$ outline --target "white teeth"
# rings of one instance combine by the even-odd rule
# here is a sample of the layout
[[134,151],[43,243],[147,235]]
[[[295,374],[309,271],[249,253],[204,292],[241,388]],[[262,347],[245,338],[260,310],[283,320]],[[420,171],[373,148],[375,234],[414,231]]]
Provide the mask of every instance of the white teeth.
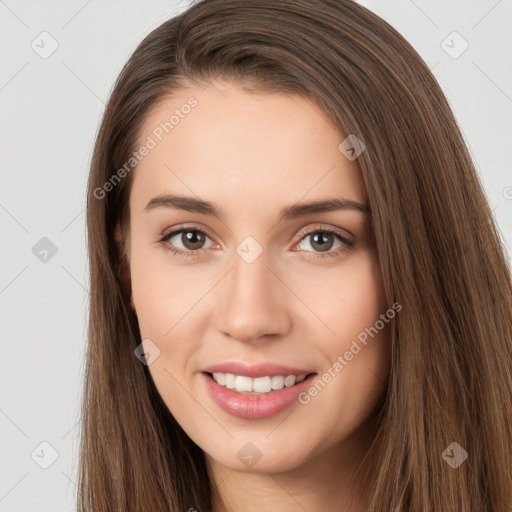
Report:
[[251,379],[253,381],[252,384],[253,391],[261,393],[267,393],[271,391],[272,389],[272,381],[271,377],[267,376],[266,377],[262,377]]
[[281,376],[273,376],[272,379],[271,385],[273,390],[279,390],[283,388],[284,387],[285,377]]
[[253,380],[249,377],[237,375],[235,379],[235,385],[236,391],[241,392],[245,391],[249,392],[253,390],[252,387]]
[[294,375],[290,375],[286,377],[284,383],[286,387],[290,387],[294,385],[295,383],[296,378]]
[[226,385],[226,379],[225,374],[221,373],[213,373],[213,376],[216,382],[217,382],[221,385]]
[[293,375],[283,376],[268,376],[253,378],[247,376],[237,375],[226,373],[214,372],[212,377],[218,384],[241,393],[262,394],[268,393],[274,390],[279,390],[285,387],[290,387],[301,382],[306,378],[307,374],[297,376]]
[[233,374],[228,374],[225,374],[225,386],[229,389],[235,389],[235,375]]

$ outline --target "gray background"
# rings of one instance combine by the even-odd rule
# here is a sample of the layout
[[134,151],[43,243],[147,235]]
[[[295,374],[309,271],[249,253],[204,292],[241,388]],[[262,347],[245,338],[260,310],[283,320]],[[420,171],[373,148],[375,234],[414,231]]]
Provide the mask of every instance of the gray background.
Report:
[[[0,331],[2,347],[0,366],[0,511],[74,511],[78,442],[78,419],[85,344],[88,278],[85,238],[85,187],[93,143],[104,105],[119,70],[142,38],[166,19],[187,7],[188,1],[46,1],[0,0],[0,45],[2,61],[0,72],[0,168],[1,172],[0,207],[1,250],[0,255]],[[449,99],[475,161],[509,253],[512,241],[512,176],[510,158],[512,127],[512,0],[393,0],[360,0],[361,3],[388,21],[406,37],[429,65]],[[466,40],[470,47],[458,57]],[[49,56],[53,44],[59,47]]]

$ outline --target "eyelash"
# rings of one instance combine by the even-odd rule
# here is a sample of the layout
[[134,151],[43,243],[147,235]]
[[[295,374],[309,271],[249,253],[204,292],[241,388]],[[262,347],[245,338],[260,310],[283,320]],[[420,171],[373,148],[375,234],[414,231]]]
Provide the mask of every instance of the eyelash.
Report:
[[[186,250],[179,249],[169,244],[168,240],[177,234],[188,231],[198,232],[205,235],[210,238],[209,234],[202,229],[197,228],[197,226],[178,226],[176,229],[166,234],[156,242],[166,250],[181,258],[194,259],[201,256],[200,252],[205,249],[191,250],[184,251]],[[329,233],[334,235],[343,243],[349,247],[339,247],[338,249],[324,253],[314,253],[313,259],[322,259],[339,256],[342,253],[354,246],[354,242],[348,239],[339,231],[332,228],[318,228],[316,229],[307,231],[301,233],[301,237],[298,243],[299,243],[309,235],[317,233]],[[313,251],[305,251],[309,253]]]

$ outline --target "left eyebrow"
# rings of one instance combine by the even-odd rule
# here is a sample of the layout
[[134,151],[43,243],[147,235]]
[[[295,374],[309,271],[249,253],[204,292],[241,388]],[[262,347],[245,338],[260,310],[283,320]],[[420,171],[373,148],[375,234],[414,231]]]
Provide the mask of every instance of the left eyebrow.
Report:
[[355,201],[341,198],[334,198],[315,202],[305,203],[300,203],[284,208],[280,213],[279,219],[282,220],[293,219],[312,214],[319,213],[342,210],[349,210],[358,211],[366,214],[370,214],[370,210],[369,206]]
[[[284,208],[280,211],[279,220],[289,220],[312,214],[319,213],[342,210],[349,210],[358,211],[366,214],[370,214],[370,210],[369,206],[355,201],[341,198],[333,198],[307,203],[298,203]],[[161,207],[178,209],[201,214],[213,216],[220,219],[226,216],[219,207],[213,203],[192,197],[173,195],[161,195],[153,198],[149,201],[145,208],[146,211]]]

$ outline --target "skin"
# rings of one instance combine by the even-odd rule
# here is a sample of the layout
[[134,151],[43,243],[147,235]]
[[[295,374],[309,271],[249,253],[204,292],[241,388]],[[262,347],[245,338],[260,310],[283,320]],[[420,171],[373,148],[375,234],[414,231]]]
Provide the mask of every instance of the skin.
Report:
[[[368,214],[348,209],[314,214],[298,219],[277,221],[280,208],[303,202],[339,197],[369,204],[357,161],[349,161],[337,148],[345,137],[317,105],[301,96],[272,93],[246,93],[230,82],[215,82],[206,88],[190,87],[165,98],[148,113],[140,133],[140,143],[192,95],[199,103],[139,164],[134,172],[130,198],[130,227],[128,239],[128,281],[143,340],[150,339],[161,352],[148,369],[163,400],[188,435],[205,453],[214,494],[214,511],[364,511],[364,505],[349,491],[358,465],[375,433],[373,415],[384,391],[390,369],[388,324],[306,405],[298,403],[272,418],[253,420],[235,418],[219,408],[206,392],[201,371],[208,365],[230,360],[256,363],[268,361],[312,370],[320,375],[351,347],[352,342],[387,310]],[[151,198],[167,193],[185,195],[213,202],[226,214],[222,220],[203,214],[165,207],[144,211]],[[167,244],[200,255],[195,259],[179,258],[157,241],[181,223],[192,224],[192,229],[207,230],[203,243],[192,245],[179,232]],[[352,248],[331,234],[333,257],[320,258],[323,253],[312,237],[320,228],[339,228],[356,242]],[[264,251],[249,265],[235,250],[248,235],[254,238]],[[246,467],[236,455],[250,441],[263,456],[252,468]],[[308,236],[300,233],[304,227],[311,231]]]

